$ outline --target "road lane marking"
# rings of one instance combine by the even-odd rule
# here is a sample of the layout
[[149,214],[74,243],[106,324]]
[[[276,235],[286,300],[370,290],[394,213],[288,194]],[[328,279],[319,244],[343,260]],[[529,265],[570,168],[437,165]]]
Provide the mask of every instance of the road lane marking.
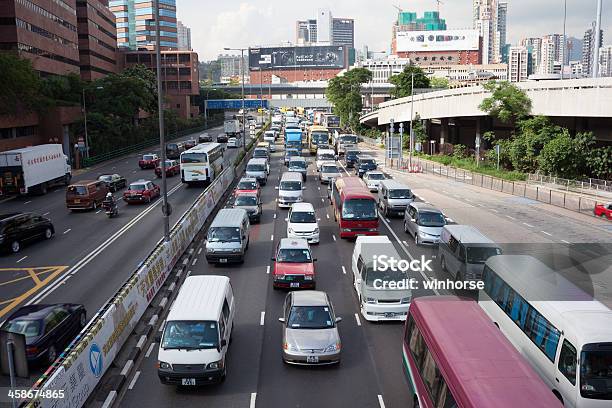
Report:
[[266,268],[266,274],[269,274],[270,272],[270,268],[269,264]]
[[548,236],[552,236],[553,235],[547,232],[542,230],[541,232],[546,235]]
[[23,257],[17,261],[15,262],[18,263],[19,263],[26,259],[28,257],[27,255]]
[[192,264],[192,266],[195,266],[198,260],[197,256],[193,261]]
[[50,212],[46,212],[42,214],[42,216],[46,216],[50,214]]
[[260,321],[260,326],[263,326],[265,321],[265,311],[263,311],[261,312]]
[[273,215],[274,220],[275,219],[277,218],[277,214],[275,212]]
[[324,198],[321,198],[321,201],[324,202]]
[[381,408],[386,408],[385,405],[382,395],[378,395],[378,400],[380,407]]
[[71,228],[67,229],[67,230],[62,233],[65,234],[66,234],[70,232],[71,230]]
[[[153,343],[151,343],[145,355],[145,358],[148,358],[152,352],[156,344],[154,341]],[[163,325],[162,326],[163,328]]]
[[256,397],[257,393],[251,393],[250,402],[249,408],[255,408],[256,401]]
[[328,219],[330,219],[330,217],[328,213],[326,215],[327,220]]
[[560,241],[566,244],[570,244],[571,246],[571,243],[565,240],[562,240]]
[[200,255],[203,249],[201,246],[198,250],[197,254]]
[[336,241],[336,238],[334,234],[332,234],[333,241]]
[[343,274],[346,274],[346,270],[344,266],[342,266],[342,270]]
[[24,205],[28,204],[32,202],[32,200],[31,200],[24,202]]
[[134,387],[139,377],[140,377],[141,371],[136,371],[136,372],[133,378],[128,387],[129,390],[132,390]]
[[98,213],[102,212],[102,210],[98,210],[94,213],[96,214],[100,214]]
[[528,223],[524,222],[522,223],[528,227],[533,228],[534,228],[534,226]]
[[402,243],[408,247],[408,242],[405,240],[403,240]]
[[499,211],[495,209],[492,209],[490,210],[496,213],[499,213]]
[[272,233],[271,237],[271,241],[275,240],[274,239],[274,235]]
[[357,325],[360,326],[361,326],[361,322],[359,317],[357,313],[354,314],[356,321]]
[[516,220],[516,218],[512,217],[514,216],[506,215],[507,218],[514,220]]

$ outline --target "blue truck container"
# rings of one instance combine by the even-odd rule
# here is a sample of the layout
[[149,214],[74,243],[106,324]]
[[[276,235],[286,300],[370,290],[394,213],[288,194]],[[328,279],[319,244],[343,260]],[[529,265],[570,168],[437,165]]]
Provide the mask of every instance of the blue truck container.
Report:
[[297,129],[288,129],[287,131],[286,129],[286,134],[285,147],[288,148],[296,148],[301,149],[302,147],[302,131]]

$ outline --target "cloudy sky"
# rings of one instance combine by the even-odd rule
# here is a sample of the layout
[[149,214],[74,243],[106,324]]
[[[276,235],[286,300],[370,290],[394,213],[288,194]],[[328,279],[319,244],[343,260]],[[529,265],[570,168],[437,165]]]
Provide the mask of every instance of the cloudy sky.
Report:
[[[282,0],[177,0],[177,17],[192,29],[192,45],[201,60],[211,60],[224,51],[223,47],[241,47],[273,45],[286,41],[295,42],[295,20],[315,17],[318,8],[329,8],[334,17],[355,18],[355,39],[357,49],[367,44],[372,52],[390,49],[391,27],[397,13],[395,4],[408,11],[416,11],[421,15],[424,10],[436,10],[436,0],[312,0],[306,1]],[[509,5],[508,20],[508,41],[514,44],[524,37],[537,36],[553,33],[561,33],[563,28],[563,0],[508,0]],[[567,0],[567,34],[581,38],[596,16],[596,0]],[[472,0],[443,0],[441,14],[446,20],[448,28],[471,28]],[[612,43],[612,1],[604,0],[603,21],[604,43]]]

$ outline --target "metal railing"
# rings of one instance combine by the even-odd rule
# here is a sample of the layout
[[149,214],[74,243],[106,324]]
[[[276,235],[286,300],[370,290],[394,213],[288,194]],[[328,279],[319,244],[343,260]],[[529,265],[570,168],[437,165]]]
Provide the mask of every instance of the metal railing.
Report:
[[573,180],[538,174],[528,174],[527,183],[543,186],[547,186],[553,189],[577,192],[581,194],[592,195],[603,198],[612,199],[612,181],[599,179],[590,178],[586,180]]

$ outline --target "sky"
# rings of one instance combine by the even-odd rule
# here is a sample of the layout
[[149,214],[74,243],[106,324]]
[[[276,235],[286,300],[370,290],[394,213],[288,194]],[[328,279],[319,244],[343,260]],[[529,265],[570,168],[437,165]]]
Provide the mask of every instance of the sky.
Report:
[[[420,16],[425,10],[436,10],[436,0],[336,0],[332,1],[320,0],[299,1],[285,0],[177,0],[177,18],[192,29],[192,46],[202,61],[214,60],[219,54],[226,53],[223,47],[240,48],[274,45],[289,41],[295,43],[295,20],[314,18],[318,8],[329,8],[333,17],[355,18],[355,36],[356,48],[360,49],[366,44],[371,51],[382,51],[390,49],[392,23],[397,17],[396,5],[407,11],[416,11]],[[515,45],[523,37],[538,37],[553,33],[563,33],[563,0],[508,0],[508,42]],[[597,0],[567,0],[567,35],[582,38],[585,30],[590,27],[596,16]],[[472,28],[472,0],[444,0],[440,7],[441,18],[446,19],[448,29]],[[604,44],[612,44],[612,1],[603,0],[602,27],[604,31]]]

